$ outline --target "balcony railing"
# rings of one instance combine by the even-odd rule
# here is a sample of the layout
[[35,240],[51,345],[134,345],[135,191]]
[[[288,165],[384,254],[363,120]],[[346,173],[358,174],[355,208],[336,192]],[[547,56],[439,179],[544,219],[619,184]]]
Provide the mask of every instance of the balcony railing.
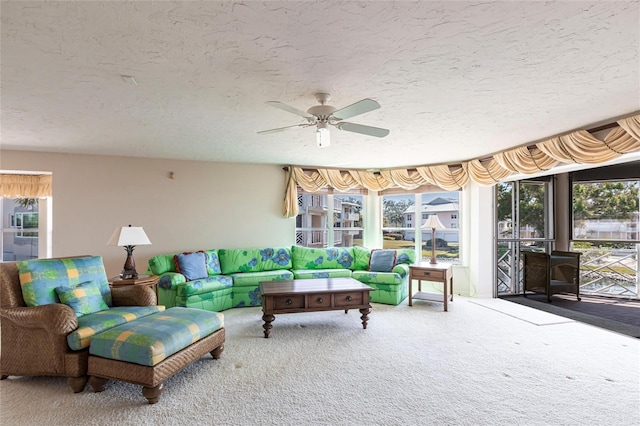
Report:
[[[573,248],[572,251],[581,252],[580,267],[580,293],[587,295],[600,295],[612,297],[639,298],[638,265],[638,254],[640,250],[636,244],[626,244],[626,248],[617,248],[597,247],[584,249],[580,248]],[[499,243],[497,270],[497,282],[498,294],[502,295],[511,294],[520,294],[522,290],[523,271],[519,251],[522,246],[516,242]],[[544,247],[540,247],[540,251],[544,251]]]
[[326,231],[296,231],[296,244],[299,245],[308,247],[313,246],[321,247],[326,246]]

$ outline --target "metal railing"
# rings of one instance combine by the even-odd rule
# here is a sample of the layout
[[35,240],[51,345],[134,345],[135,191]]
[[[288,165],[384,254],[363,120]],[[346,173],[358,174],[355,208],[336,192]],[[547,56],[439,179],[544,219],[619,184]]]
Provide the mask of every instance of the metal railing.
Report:
[[581,260],[580,291],[584,294],[615,296],[638,298],[638,248],[609,248],[600,247],[596,248],[584,249],[574,248],[573,251],[582,252]]
[[[638,244],[626,244],[632,248],[613,248],[605,247],[583,248],[572,248],[572,251],[581,252],[580,269],[580,293],[587,295],[600,295],[612,297],[639,298],[638,263],[640,248]],[[523,278],[522,261],[519,256],[522,249],[532,249],[538,251],[545,251],[544,247],[532,247],[513,241],[499,241],[497,261],[497,291],[499,295],[521,294],[523,287]]]

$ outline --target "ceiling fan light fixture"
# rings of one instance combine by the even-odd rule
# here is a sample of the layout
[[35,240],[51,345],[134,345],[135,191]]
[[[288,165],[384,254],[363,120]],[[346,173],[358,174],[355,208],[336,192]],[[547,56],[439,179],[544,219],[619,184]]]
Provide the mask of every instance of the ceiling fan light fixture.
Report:
[[330,133],[327,122],[319,122],[317,125],[316,137],[317,139],[317,146],[320,148],[328,147],[330,144]]
[[330,137],[329,124],[341,130],[380,138],[389,135],[389,130],[381,128],[353,123],[341,121],[380,108],[380,104],[372,99],[366,98],[346,107],[339,109],[327,104],[330,98],[328,93],[316,93],[316,98],[319,104],[311,107],[306,112],[282,103],[278,101],[268,101],[267,104],[274,107],[282,110],[302,117],[306,119],[306,123],[260,131],[259,134],[268,134],[283,131],[295,127],[316,127],[317,146],[321,148],[330,146]]

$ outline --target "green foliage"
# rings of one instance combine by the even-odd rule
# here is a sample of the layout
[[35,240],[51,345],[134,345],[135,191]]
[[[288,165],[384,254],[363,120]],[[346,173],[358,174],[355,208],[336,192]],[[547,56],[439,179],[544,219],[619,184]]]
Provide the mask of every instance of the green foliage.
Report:
[[[448,247],[448,242],[445,240],[440,238],[436,238],[436,248],[444,248]],[[429,238],[429,239],[425,241],[425,246],[430,249],[431,247],[431,238]]]
[[506,183],[499,183],[496,185],[497,193],[497,201],[498,217],[498,221],[503,221],[512,220],[512,192],[513,184],[508,182]]
[[404,226],[404,212],[410,207],[414,205],[413,200],[404,200],[396,201],[389,199],[385,199],[383,202],[383,226],[388,227],[400,227]]
[[386,240],[402,240],[404,239],[404,235],[400,233],[384,233],[383,238]]
[[24,208],[32,209],[38,205],[38,199],[36,198],[16,198],[14,201],[20,206]]
[[[519,217],[519,222],[521,227],[530,226],[536,231],[534,237],[544,237],[544,218],[545,186],[543,183],[519,182],[519,203],[518,207]],[[497,200],[498,220],[514,222],[512,209],[513,197],[513,183],[499,183],[497,186]]]
[[589,249],[593,247],[592,243],[586,242],[574,242],[573,244],[573,248],[576,249]]
[[638,189],[635,181],[617,182],[579,183],[573,184],[573,203],[574,219],[578,221],[592,219],[634,219],[634,213],[638,213]]

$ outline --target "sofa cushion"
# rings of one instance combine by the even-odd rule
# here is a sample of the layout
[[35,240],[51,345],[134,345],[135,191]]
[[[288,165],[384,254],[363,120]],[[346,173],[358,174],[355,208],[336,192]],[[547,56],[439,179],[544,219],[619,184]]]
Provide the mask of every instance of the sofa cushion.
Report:
[[63,286],[74,287],[83,282],[92,281],[98,285],[104,301],[110,307],[112,303],[111,293],[104,267],[102,257],[98,256],[85,257],[58,259],[43,259],[20,261],[17,264],[23,297],[27,306],[37,306],[55,303],[59,303],[59,299],[55,292],[55,288]]
[[62,303],[72,308],[78,317],[109,309],[104,301],[98,285],[91,281],[82,283],[75,287],[62,286],[54,288],[56,293]]
[[368,270],[371,252],[371,249],[359,246],[353,246],[352,249],[354,260],[351,269],[355,271],[356,270]]
[[206,250],[205,253],[207,257],[206,260],[207,267],[207,271],[209,276],[221,274],[221,267],[220,263],[217,249],[212,249],[210,250]]
[[203,338],[224,327],[224,314],[189,308],[175,307],[169,309],[164,312],[151,315],[133,322],[114,327],[97,335],[92,339],[89,352],[94,355],[106,358],[149,366],[155,365],[169,356],[181,350]]
[[233,288],[246,286],[251,287],[257,287],[261,281],[287,280],[291,280],[295,277],[292,272],[288,270],[277,270],[275,271],[269,271],[245,273],[237,273],[231,274],[233,281]]
[[184,285],[177,287],[177,296],[184,297],[192,295],[207,293],[219,290],[220,289],[232,287],[233,281],[231,276],[218,275],[216,276],[209,277],[186,282]]
[[92,337],[99,333],[116,326],[165,310],[165,306],[130,306],[114,307],[108,310],[102,311],[87,315],[78,318],[78,328],[67,336],[67,343],[72,350],[80,350],[89,347]]
[[227,274],[251,272],[260,272],[287,269],[291,269],[291,249],[287,247],[269,247],[265,248],[239,249],[220,249],[218,252],[220,259],[221,269],[223,274]]
[[188,281],[204,278],[208,276],[206,257],[205,253],[202,251],[189,253],[182,253],[175,255],[177,265],[176,269],[182,274],[183,274]]
[[304,279],[327,278],[347,278],[352,276],[352,271],[348,269],[318,269],[316,270],[292,270],[295,279]]
[[399,285],[403,283],[403,279],[399,274],[391,272],[381,272],[359,271],[354,271],[351,277],[365,284],[380,284],[395,285]]
[[374,272],[391,272],[391,271],[395,265],[396,257],[396,250],[382,249],[376,249],[371,252],[370,262],[368,270]]
[[411,264],[415,263],[416,253],[414,249],[408,248],[406,249],[397,249],[396,260],[396,265],[401,264]]
[[291,254],[291,249],[288,247],[281,247],[279,248],[267,248],[260,250],[260,261],[261,271],[267,271],[289,269],[292,267]]
[[153,257],[148,261],[149,271],[153,274],[158,276],[163,274],[167,272],[177,272],[175,268],[174,254],[165,254],[163,255],[158,255]]
[[293,246],[292,251],[293,269],[297,270],[308,269],[351,269],[353,262],[353,252],[351,247],[312,248],[297,246]]

